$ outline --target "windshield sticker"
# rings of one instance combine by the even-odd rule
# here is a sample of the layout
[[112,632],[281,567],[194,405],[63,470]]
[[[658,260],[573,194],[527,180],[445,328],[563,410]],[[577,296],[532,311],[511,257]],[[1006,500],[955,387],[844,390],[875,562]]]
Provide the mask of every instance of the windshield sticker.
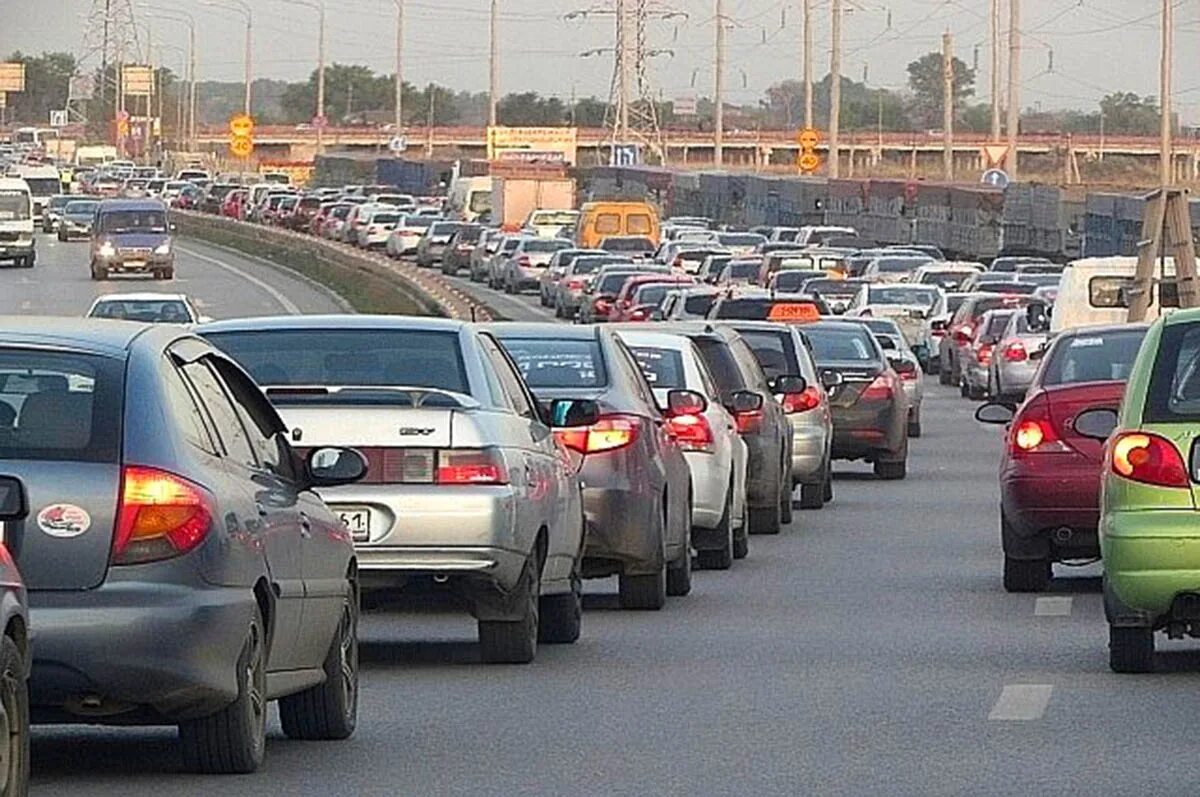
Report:
[[1077,338],[1071,341],[1070,348],[1082,348],[1101,347],[1105,344],[1103,338],[1093,337],[1089,337],[1087,338]]

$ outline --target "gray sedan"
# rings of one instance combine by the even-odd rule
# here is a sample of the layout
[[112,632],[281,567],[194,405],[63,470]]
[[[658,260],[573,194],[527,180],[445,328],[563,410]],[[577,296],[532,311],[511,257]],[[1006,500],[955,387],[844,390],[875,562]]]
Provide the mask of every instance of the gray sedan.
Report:
[[251,772],[264,760],[268,701],[278,699],[283,731],[297,739],[347,739],[357,719],[357,569],[349,533],[311,488],[351,482],[363,476],[366,464],[356,451],[323,447],[302,460],[292,449],[279,416],[244,371],[205,342],[177,327],[120,322],[39,318],[6,318],[0,338],[0,471],[20,479],[28,491],[28,517],[5,523],[5,537],[28,584],[33,655],[31,693],[33,722],[134,725],[177,724],[185,767],[200,772]]

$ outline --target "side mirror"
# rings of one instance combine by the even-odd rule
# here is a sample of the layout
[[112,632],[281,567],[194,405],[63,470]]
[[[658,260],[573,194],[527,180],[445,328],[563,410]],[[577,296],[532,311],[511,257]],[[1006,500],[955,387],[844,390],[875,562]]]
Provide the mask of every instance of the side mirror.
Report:
[[7,521],[15,521],[23,519],[28,515],[28,503],[23,483],[15,477],[0,477],[0,523]]
[[367,473],[368,465],[364,456],[356,450],[347,448],[325,447],[312,450],[305,461],[310,479],[310,485],[314,487],[331,487],[354,483],[362,479]]
[[774,392],[780,394],[799,394],[804,392],[808,386],[807,380],[803,376],[789,375],[785,375],[776,378],[772,386]]
[[1027,306],[1026,313],[1027,319],[1030,330],[1034,332],[1044,332],[1048,330],[1050,326],[1050,319],[1051,309],[1044,303],[1038,302],[1034,302]]
[[669,414],[673,416],[682,415],[698,415],[708,410],[708,401],[702,394],[691,390],[673,389],[668,392],[667,399],[667,407]]
[[821,372],[821,377],[822,385],[828,390],[836,388],[840,386],[844,383],[844,377],[840,372],[832,369],[826,369]]
[[1085,411],[1076,416],[1072,424],[1076,432],[1084,437],[1102,441],[1107,440],[1117,426],[1118,420],[1118,415],[1116,411],[1105,408],[1098,408]]
[[984,424],[1002,425],[1010,423],[1015,416],[1015,409],[1012,405],[993,402],[989,402],[978,407],[975,413],[976,420]]
[[1038,361],[1043,360],[1050,348],[1050,342],[1046,341],[1040,345],[1037,349],[1029,353],[1029,359],[1032,361]]
[[735,414],[752,413],[761,411],[764,405],[764,401],[761,395],[748,391],[739,391],[733,395],[729,410]]
[[578,400],[563,399],[552,401],[550,405],[550,426],[557,428],[570,428],[590,426],[596,423],[600,417],[600,410],[598,404],[591,400]]

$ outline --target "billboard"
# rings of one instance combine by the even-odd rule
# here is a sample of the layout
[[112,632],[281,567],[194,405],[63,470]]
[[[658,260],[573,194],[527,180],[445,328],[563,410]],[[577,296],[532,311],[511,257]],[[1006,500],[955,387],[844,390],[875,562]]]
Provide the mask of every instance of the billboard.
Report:
[[129,96],[142,96],[149,97],[153,93],[154,81],[154,73],[152,67],[141,65],[123,65],[121,71],[124,95]]
[[546,161],[576,165],[577,128],[557,127],[509,127],[495,126],[487,129],[487,160]]
[[17,62],[0,63],[0,92],[18,93],[25,91],[25,64]]
[[69,86],[69,98],[73,101],[89,101],[94,98],[95,90],[95,82],[93,74],[75,76],[70,79]]

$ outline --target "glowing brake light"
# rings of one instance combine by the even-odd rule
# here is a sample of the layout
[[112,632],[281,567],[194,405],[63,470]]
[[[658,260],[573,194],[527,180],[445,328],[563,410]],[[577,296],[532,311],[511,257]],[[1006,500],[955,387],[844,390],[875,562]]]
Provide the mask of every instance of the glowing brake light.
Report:
[[602,417],[590,427],[571,428],[556,430],[555,435],[563,445],[582,454],[593,454],[617,450],[629,446],[637,440],[641,427],[641,421],[636,417],[616,415]]
[[822,397],[820,391],[814,386],[810,386],[800,393],[788,393],[783,396],[782,403],[785,413],[792,414],[806,411],[817,408],[820,404]]
[[735,423],[739,434],[752,434],[760,432],[762,429],[764,418],[764,413],[762,409],[739,412],[735,414]]
[[1023,451],[1032,451],[1052,436],[1052,432],[1042,422],[1033,420],[1023,422],[1017,426],[1013,434],[1013,441],[1015,446]]
[[1149,433],[1128,432],[1119,434],[1113,439],[1110,449],[1111,469],[1119,476],[1138,482],[1162,487],[1185,488],[1190,487],[1190,479],[1182,457],[1175,445],[1165,438]]
[[1003,350],[1003,356],[1006,361],[1011,362],[1022,362],[1028,360],[1028,353],[1022,342],[1018,340],[1010,343]]
[[170,558],[190,552],[201,544],[210,531],[215,510],[212,496],[198,485],[171,473],[148,467],[126,466],[122,474],[121,499],[118,507],[116,533],[112,551],[112,564],[136,564]]
[[712,450],[714,439],[712,430],[707,420],[703,415],[695,414],[680,414],[667,419],[667,431],[680,445],[684,450],[708,452]]
[[969,343],[974,330],[970,324],[966,324],[958,327],[952,333],[955,340],[959,345],[965,345]]
[[502,485],[508,483],[508,474],[501,455],[493,449],[467,450],[448,449],[438,452],[438,464],[436,472],[436,484],[479,485],[479,484]]
[[994,345],[989,343],[982,343],[977,346],[976,351],[976,355],[978,360],[981,365],[989,365],[992,357]]
[[860,399],[866,401],[884,401],[892,399],[895,391],[895,383],[893,378],[889,374],[885,373],[879,375],[860,395]]

